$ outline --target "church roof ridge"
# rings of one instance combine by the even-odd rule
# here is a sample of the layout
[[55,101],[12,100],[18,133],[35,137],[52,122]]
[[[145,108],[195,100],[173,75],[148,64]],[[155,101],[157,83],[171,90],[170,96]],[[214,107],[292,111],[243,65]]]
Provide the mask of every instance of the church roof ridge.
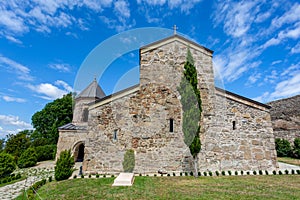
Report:
[[231,95],[239,99],[247,101],[252,103],[263,107],[269,109],[272,107],[268,105],[254,100],[243,96],[237,94],[226,90],[218,87],[215,87],[216,90],[225,94]]
[[156,45],[162,43],[171,39],[179,39],[196,46],[205,50],[211,53],[212,55],[214,52],[214,51],[208,48],[203,46],[192,40],[182,36],[177,33],[173,35],[162,39],[151,43],[141,47],[141,48],[139,49],[144,50],[151,47],[151,46]]
[[99,85],[96,79],[96,77],[83,91],[79,93],[79,95],[75,98],[96,98],[100,99],[105,97],[106,96],[104,92],[100,86]]

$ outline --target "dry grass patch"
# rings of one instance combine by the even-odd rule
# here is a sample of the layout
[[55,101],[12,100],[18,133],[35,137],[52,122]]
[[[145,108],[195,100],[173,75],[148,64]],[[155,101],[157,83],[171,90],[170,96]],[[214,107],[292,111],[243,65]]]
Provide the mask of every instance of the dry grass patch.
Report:
[[277,157],[277,159],[280,163],[281,162],[294,165],[300,166],[300,159],[298,159],[287,157]]

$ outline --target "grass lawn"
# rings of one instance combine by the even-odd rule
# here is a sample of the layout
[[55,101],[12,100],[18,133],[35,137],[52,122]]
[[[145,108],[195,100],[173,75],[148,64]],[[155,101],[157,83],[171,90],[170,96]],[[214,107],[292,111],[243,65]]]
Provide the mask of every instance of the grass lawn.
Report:
[[[281,199],[300,199],[300,175],[270,175],[256,176],[231,176],[209,177],[202,177],[198,178],[190,177],[135,177],[135,181],[133,187],[111,187],[114,178],[104,178],[98,179],[80,178],[57,182],[48,183],[38,190],[38,194],[41,199],[62,199],[66,200],[81,199],[85,199],[89,200],[96,199],[179,199],[253,199]],[[21,195],[18,199],[22,199]]]
[[298,159],[287,157],[277,157],[277,160],[281,162],[288,163],[286,164],[291,164],[295,165],[300,166],[300,159]]

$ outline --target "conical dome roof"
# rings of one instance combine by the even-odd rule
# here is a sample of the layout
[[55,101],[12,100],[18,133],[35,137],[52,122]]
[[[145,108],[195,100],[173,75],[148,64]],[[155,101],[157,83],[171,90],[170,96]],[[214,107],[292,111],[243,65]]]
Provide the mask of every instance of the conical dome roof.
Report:
[[76,98],[96,98],[100,99],[106,96],[104,92],[97,82],[97,81],[95,78],[92,83],[85,88]]

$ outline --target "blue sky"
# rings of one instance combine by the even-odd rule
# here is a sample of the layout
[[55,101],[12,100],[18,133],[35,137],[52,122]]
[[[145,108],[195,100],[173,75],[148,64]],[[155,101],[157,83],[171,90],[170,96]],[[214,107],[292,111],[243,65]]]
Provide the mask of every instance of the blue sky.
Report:
[[[31,117],[35,112],[40,110],[49,102],[72,90],[77,72],[85,59],[94,48],[110,37],[122,32],[138,28],[149,27],[156,27],[170,29],[176,24],[179,32],[186,35],[200,44],[214,51],[214,69],[221,74],[225,89],[262,102],[266,102],[299,94],[300,90],[300,2],[289,0],[244,0],[240,1],[226,0],[135,0],[131,1],[119,0],[2,0],[0,5],[0,138],[8,134],[31,128]],[[100,83],[107,94],[112,93],[115,84],[114,78],[136,68],[138,61],[137,51],[132,51],[116,60],[101,78]]]

